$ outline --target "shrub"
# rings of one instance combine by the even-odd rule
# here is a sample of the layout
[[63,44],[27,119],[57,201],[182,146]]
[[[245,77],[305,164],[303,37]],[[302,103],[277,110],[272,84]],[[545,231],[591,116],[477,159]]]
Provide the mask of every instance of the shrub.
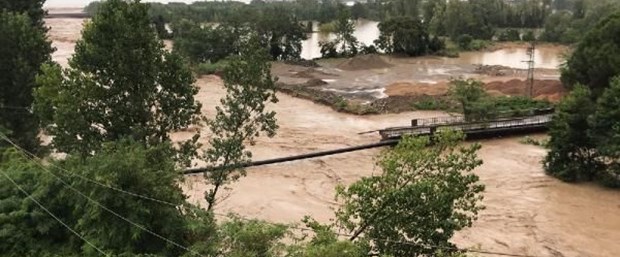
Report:
[[521,40],[519,31],[515,29],[507,29],[503,31],[498,35],[498,41],[519,41]]
[[221,73],[225,69],[229,62],[225,61],[219,61],[215,63],[202,63],[198,65],[195,69],[195,72],[199,75],[208,75]]
[[467,34],[462,34],[464,35],[460,35],[457,39],[457,43],[460,48],[464,50],[469,50],[470,44],[472,43],[473,39],[473,38],[471,35]]

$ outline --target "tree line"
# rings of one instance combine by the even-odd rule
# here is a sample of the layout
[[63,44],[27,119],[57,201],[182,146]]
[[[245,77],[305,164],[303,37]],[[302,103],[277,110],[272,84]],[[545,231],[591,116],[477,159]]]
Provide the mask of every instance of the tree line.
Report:
[[570,94],[559,104],[557,112],[550,127],[549,153],[544,161],[544,167],[548,173],[563,180],[575,182],[582,181],[598,181],[608,186],[619,187],[620,183],[619,149],[620,127],[620,101],[620,57],[617,53],[620,48],[620,41],[617,36],[620,32],[620,11],[616,12],[595,25],[577,45],[575,50],[567,61],[561,76],[563,83],[571,89]]
[[[297,225],[278,224],[219,213],[218,207],[229,184],[247,175],[242,165],[253,158],[248,148],[261,136],[274,136],[278,129],[276,114],[265,106],[278,101],[270,68],[273,52],[264,45],[273,41],[254,31],[237,40],[237,50],[226,57],[228,63],[221,74],[226,92],[211,118],[203,114],[193,73],[187,60],[176,51],[166,51],[149,14],[149,6],[138,1],[110,0],[100,5],[92,19],[86,23],[67,68],[50,61],[52,49],[42,17],[42,0],[19,1],[0,1],[0,31],[8,37],[0,38],[0,67],[5,71],[0,76],[0,224],[0,256],[289,256],[294,257],[345,256],[461,256],[462,252],[449,241],[456,231],[471,226],[481,208],[483,186],[471,171],[482,163],[476,155],[480,145],[460,145],[464,135],[454,132],[441,133],[434,138],[406,138],[395,149],[384,152],[377,160],[382,172],[336,188],[342,206],[333,213],[336,218],[332,223],[322,223],[307,217]],[[192,204],[181,188],[183,169],[193,166],[197,159],[209,165],[227,167],[204,174],[206,207]],[[198,131],[203,127],[209,130],[208,145],[203,147],[199,131],[185,141],[173,141],[170,134],[179,131]],[[51,144],[40,143],[40,135],[50,136]]]

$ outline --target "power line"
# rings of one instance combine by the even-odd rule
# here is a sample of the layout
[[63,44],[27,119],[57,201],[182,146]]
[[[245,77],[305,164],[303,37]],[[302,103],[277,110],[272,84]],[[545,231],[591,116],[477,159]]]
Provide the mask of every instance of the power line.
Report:
[[101,254],[105,256],[109,256],[109,255],[89,241],[65,223],[64,222],[45,207],[30,194],[12,179],[9,175],[3,171],[5,170],[0,170],[0,171],[4,176],[6,178],[20,191],[28,198],[31,200],[47,213],[49,215],[62,225],[72,233],[83,241],[87,244],[92,247],[96,250]]
[[[148,200],[175,207],[179,205],[170,202],[154,198],[140,194],[124,190],[123,189],[104,184],[100,182],[70,171],[52,163],[50,165],[58,169],[67,173],[71,176],[77,177],[81,179],[99,186],[106,188],[126,194],[131,196]],[[35,159],[42,163],[42,160],[34,154],[28,151],[15,143],[11,140],[4,134],[0,132],[0,138],[14,147],[18,150],[29,159]]]
[[[91,199],[75,189],[62,180],[37,161],[33,159],[41,160],[40,158],[24,149],[12,141],[2,133],[0,131],[0,139],[4,140],[19,150],[26,158],[35,163],[43,169],[51,174],[68,187],[77,193],[85,197],[107,211],[137,227],[165,241],[170,242],[176,246],[200,256],[201,255],[168,239],[156,234],[129,220],[115,213],[99,203]],[[147,196],[131,192],[118,188],[103,184],[99,182],[71,172],[61,167],[52,164],[53,166],[87,181],[108,189],[127,194],[131,196],[175,207],[179,205],[173,203]],[[461,251],[484,254],[488,254],[500,256],[517,257],[540,257],[533,255],[527,255],[488,251],[486,250],[462,249],[442,246],[432,245],[425,246],[431,249],[457,251]],[[415,246],[420,246],[420,245],[406,241],[396,241],[387,239],[375,238],[374,240],[381,242],[401,244]],[[290,225],[285,225],[287,228],[302,231],[314,232],[314,229],[302,227],[288,224]],[[346,237],[351,237],[353,234],[340,233],[331,231],[336,235]],[[252,219],[236,215],[236,218],[246,221],[254,221],[257,219]],[[230,215],[213,212],[215,216],[230,218]],[[273,225],[284,225],[273,222],[263,221],[262,222]]]

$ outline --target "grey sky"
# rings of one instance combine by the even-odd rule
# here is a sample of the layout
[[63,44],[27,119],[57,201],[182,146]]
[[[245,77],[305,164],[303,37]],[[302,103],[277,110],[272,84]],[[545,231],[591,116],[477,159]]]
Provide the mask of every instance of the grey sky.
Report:
[[[93,0],[47,0],[45,4],[46,7],[81,7],[85,6],[90,2],[95,1]],[[197,0],[142,0],[145,2],[171,2],[169,1],[176,2],[183,2],[190,3],[195,1]],[[240,0],[239,1],[248,2],[251,0]]]

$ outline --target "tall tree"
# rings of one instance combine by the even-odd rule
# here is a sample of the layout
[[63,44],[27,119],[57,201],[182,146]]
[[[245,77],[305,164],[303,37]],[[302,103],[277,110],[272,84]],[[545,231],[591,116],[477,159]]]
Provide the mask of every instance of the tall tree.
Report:
[[336,214],[338,224],[353,234],[350,240],[362,239],[369,242],[373,252],[383,256],[433,256],[440,247],[449,251],[455,247],[449,242],[455,231],[471,226],[481,208],[480,203],[484,186],[479,183],[479,177],[470,172],[476,167],[482,164],[475,153],[481,148],[476,144],[465,147],[458,146],[458,142],[464,138],[462,134],[451,132],[438,133],[432,146],[429,138],[404,138],[396,148],[383,154],[377,163],[383,170],[381,174],[366,177],[345,188],[341,187],[337,189],[337,197],[342,200],[343,204]]
[[596,172],[601,167],[597,159],[597,154],[595,150],[595,143],[587,136],[589,128],[588,119],[589,115],[595,112],[595,105],[592,100],[590,90],[586,87],[577,84],[572,91],[559,105],[551,123],[549,132],[550,140],[548,145],[550,150],[544,161],[544,167],[547,173],[563,180],[570,181],[591,180]]
[[[37,19],[38,13],[35,8],[26,4],[34,1],[0,1],[0,9],[7,4],[11,7],[29,7],[27,8],[14,8],[14,12],[10,12],[5,9],[0,10],[0,34],[4,35],[0,39],[0,126],[7,130],[13,140],[21,146],[32,152],[38,151],[40,142],[38,137],[39,129],[38,120],[31,110],[33,102],[33,91],[36,86],[35,79],[40,70],[42,64],[51,60],[50,54],[53,50],[47,38],[45,30]],[[31,18],[25,13],[18,13],[22,9],[35,17]]]
[[46,0],[21,0],[17,1],[13,0],[0,0],[0,11],[5,11],[19,13],[26,13],[30,18],[30,22],[36,27],[43,29],[43,25],[44,23],[43,19],[46,13],[47,12],[43,9],[43,5]]
[[37,109],[50,135],[54,136],[53,144],[59,151],[71,153],[75,152],[84,156],[92,154],[101,148],[103,142],[129,138],[147,145],[155,145],[169,140],[169,133],[175,130],[183,129],[196,122],[200,109],[200,104],[195,101],[194,96],[199,90],[191,84],[195,81],[190,70],[178,55],[168,52],[152,27],[148,15],[148,5],[134,1],[110,0],[103,3],[90,23],[86,24],[82,34],[82,39],[77,42],[75,52],[69,62],[69,69],[63,70],[54,66],[47,67],[44,74],[39,78],[40,87],[36,92]]
[[590,118],[589,121],[590,128],[588,132],[591,139],[596,145],[597,151],[602,158],[605,168],[596,171],[598,178],[608,185],[618,187],[620,187],[620,75],[611,80],[610,87],[606,89],[597,102],[596,106],[596,110]]
[[566,65],[562,71],[562,82],[570,87],[578,83],[589,86],[594,97],[598,96],[609,86],[610,80],[613,76],[620,74],[620,56],[615,54],[609,54],[620,52],[620,19],[620,12],[617,12],[598,23],[578,44],[575,50],[567,61]]
[[209,142],[210,147],[204,154],[203,158],[208,164],[220,167],[214,170],[206,172],[205,177],[212,187],[205,195],[209,210],[213,209],[218,200],[217,195],[223,187],[245,175],[245,171],[241,165],[249,161],[252,155],[246,148],[246,144],[254,145],[256,137],[264,133],[270,137],[274,136],[278,127],[276,123],[275,112],[266,110],[266,104],[277,102],[274,79],[270,72],[269,57],[256,35],[244,44],[240,55],[231,57],[229,61],[229,65],[225,68],[223,78],[227,94],[221,101],[221,106],[216,107],[216,116],[207,122],[212,133]]
[[[410,56],[419,56],[432,51],[430,45],[431,43],[431,39],[425,26],[416,18],[402,16],[387,19],[379,24],[380,36],[375,42],[378,47],[388,53],[403,54]],[[440,50],[438,49],[432,49],[433,50]]]

